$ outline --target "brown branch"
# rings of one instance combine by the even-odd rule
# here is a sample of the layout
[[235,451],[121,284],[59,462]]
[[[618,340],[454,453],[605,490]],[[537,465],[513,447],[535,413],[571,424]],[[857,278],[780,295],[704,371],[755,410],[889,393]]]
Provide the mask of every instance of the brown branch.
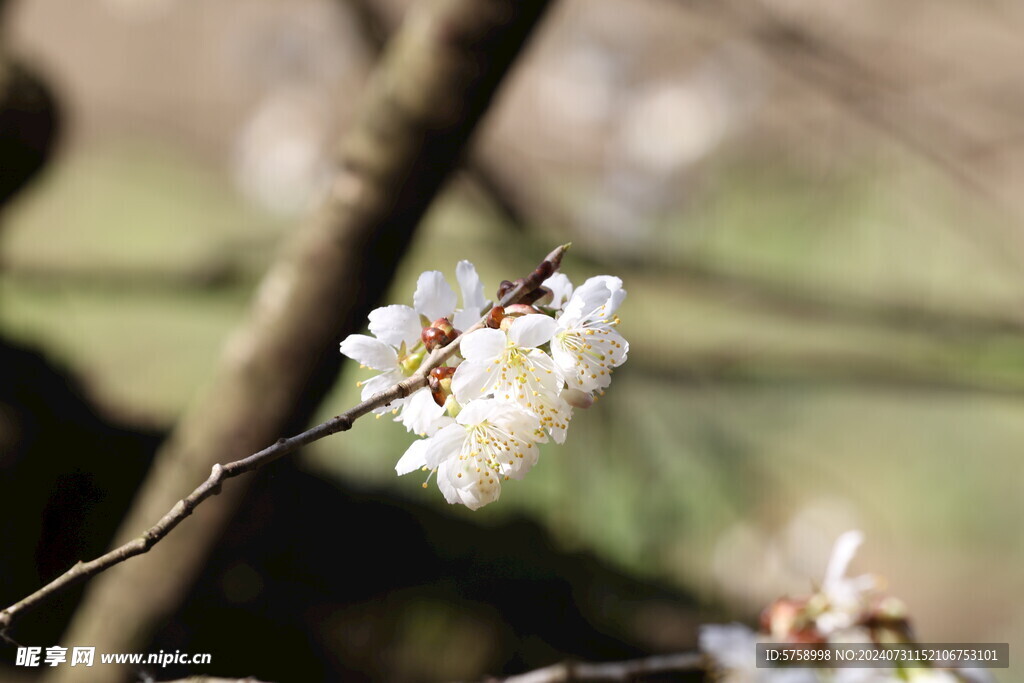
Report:
[[586,682],[590,683],[609,682],[640,681],[649,675],[663,676],[667,674],[679,674],[703,671],[707,666],[705,656],[700,653],[679,653],[618,662],[596,663],[582,663],[566,662],[525,673],[503,678],[494,678],[486,679],[486,683],[553,683]]
[[[72,568],[35,592],[0,612],[0,635],[5,635],[20,614],[37,606],[49,597],[85,579],[98,574],[133,557],[147,552],[190,515],[203,501],[219,493],[226,480],[257,470],[302,447],[336,433],[348,430],[359,417],[407,396],[426,385],[430,370],[443,364],[457,351],[465,335],[482,327],[485,319],[481,319],[449,344],[430,353],[417,372],[408,378],[358,404],[347,411],[295,436],[280,439],[272,445],[247,457],[224,465],[215,464],[208,479],[181,500],[155,524],[138,537],[91,561],[77,563]],[[558,269],[563,255],[569,245],[562,245],[553,250],[536,269],[503,297],[502,305],[516,303],[525,295],[535,290],[548,275]]]

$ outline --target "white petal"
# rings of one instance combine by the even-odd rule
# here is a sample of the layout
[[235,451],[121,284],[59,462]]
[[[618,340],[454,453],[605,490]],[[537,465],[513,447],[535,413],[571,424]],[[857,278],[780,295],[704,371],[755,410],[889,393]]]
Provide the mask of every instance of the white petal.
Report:
[[397,354],[394,348],[382,341],[366,335],[351,334],[340,345],[340,351],[345,355],[370,368],[384,371],[396,369],[398,364]]
[[452,316],[456,307],[456,295],[446,281],[442,273],[438,271],[426,271],[419,276],[416,290],[414,294],[414,305],[417,312],[425,316],[431,321],[444,317]]
[[488,420],[493,420],[505,411],[512,410],[518,410],[514,405],[501,403],[493,399],[478,399],[466,403],[465,406],[458,415],[457,420],[461,425],[470,426],[480,424]]
[[466,430],[459,424],[450,424],[437,432],[434,436],[427,440],[428,444],[425,456],[427,467],[435,468],[447,460],[458,456],[466,437]]
[[409,347],[414,346],[419,339],[422,331],[420,317],[412,307],[401,305],[390,305],[373,310],[369,315],[369,330],[379,339],[397,348],[404,342]]
[[434,399],[431,391],[427,388],[421,388],[413,393],[408,399],[404,406],[401,415],[395,420],[402,422],[410,432],[422,435],[433,436],[441,427],[451,423],[452,419],[446,416],[444,407],[438,405]]
[[[361,400],[367,400],[371,398],[376,394],[386,389],[401,381],[405,378],[398,370],[375,376],[361,383]],[[398,398],[387,405],[376,408],[373,412],[377,414],[381,414],[402,406],[407,399],[403,398]]]
[[[501,419],[490,418],[507,430],[512,430],[526,438],[541,426],[538,416],[531,412],[526,410],[514,403],[494,401],[505,408],[501,413]],[[545,441],[543,437],[531,439]]]
[[402,475],[420,469],[426,465],[425,458],[427,443],[423,438],[412,443],[397,463],[395,468],[398,475]]
[[438,488],[442,493],[446,501],[450,504],[457,504],[462,502],[460,492],[451,481],[449,473],[449,466],[446,461],[438,468],[437,477]]
[[464,331],[481,320],[483,314],[473,309],[464,309],[456,312],[451,322],[456,329],[460,331]]
[[515,319],[508,331],[508,337],[517,346],[525,348],[533,348],[545,343],[550,340],[556,329],[557,325],[553,319],[545,315],[537,314],[531,314]]
[[500,494],[500,477],[488,468],[477,472],[477,464],[453,459],[444,462],[438,469],[438,484],[449,503],[461,503],[470,509],[475,510],[489,503],[497,500]]
[[482,310],[488,303],[484,295],[484,287],[473,264],[469,261],[463,260],[458,263],[456,269],[456,275],[462,294],[462,308],[466,311],[473,311],[478,319],[482,314]]
[[862,531],[852,530],[841,534],[835,543],[826,571],[823,586],[827,587],[841,581],[845,575],[849,565],[864,539]]
[[[571,351],[567,350],[561,345],[552,343],[552,355],[557,366],[559,375],[565,382],[568,387],[589,393],[607,387],[611,381],[611,375],[606,367],[601,367],[598,360],[585,354],[575,354]],[[607,366],[612,367],[607,362]]]
[[624,363],[628,357],[629,343],[616,330],[609,330],[606,336],[610,347],[609,352],[609,356],[612,367],[616,367]]
[[464,361],[457,368],[452,379],[452,390],[459,403],[465,405],[475,402],[488,392],[488,388],[493,382],[493,373],[498,371],[490,369],[499,367],[491,362],[478,362]]
[[606,307],[600,312],[603,318],[609,316],[614,312],[613,305],[617,308],[626,294],[621,288],[621,279],[609,276],[597,276],[589,279],[574,292],[572,297],[566,305],[563,313],[558,322],[563,327],[569,327],[577,322],[594,314],[603,306]]
[[480,329],[467,334],[462,340],[459,351],[467,361],[482,362],[492,361],[501,355],[506,348],[507,338],[503,331],[492,329]]
[[559,397],[555,397],[551,399],[544,401],[547,415],[553,419],[544,425],[554,441],[558,444],[563,444],[566,438],[568,425],[572,417],[572,408],[569,404]]
[[618,288],[613,291],[606,308],[605,315],[612,315],[617,311],[626,296],[626,290],[624,289]]
[[[395,370],[371,377],[361,383],[361,400],[368,400],[376,394],[389,388],[395,384],[403,380],[404,376],[399,371]],[[383,407],[374,412],[384,412],[400,406],[407,399],[399,398],[392,402],[390,405]]]
[[468,508],[474,511],[499,499],[501,489],[500,486],[500,477],[492,474],[490,479],[480,479],[478,485],[468,489],[464,489],[462,495],[462,503]]
[[588,288],[592,287],[598,289],[602,286],[610,291],[615,291],[622,288],[622,282],[620,278],[613,276],[605,275],[590,277],[579,289],[585,292]]
[[714,658],[717,664],[726,669],[741,671],[755,671],[757,635],[754,631],[744,625],[736,623],[725,625],[705,625],[700,627],[699,634],[699,649]]
[[549,307],[555,310],[560,310],[571,297],[573,290],[573,285],[567,276],[562,273],[556,273],[543,282],[542,286],[552,291],[552,301]]

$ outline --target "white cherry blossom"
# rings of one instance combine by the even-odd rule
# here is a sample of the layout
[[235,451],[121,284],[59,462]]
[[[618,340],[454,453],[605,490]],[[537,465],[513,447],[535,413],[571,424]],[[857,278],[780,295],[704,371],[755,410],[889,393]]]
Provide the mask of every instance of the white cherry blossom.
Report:
[[878,586],[878,579],[872,575],[863,575],[856,577],[847,577],[846,573],[849,565],[864,539],[862,531],[851,530],[842,534],[835,542],[820,591],[820,595],[825,601],[824,610],[815,617],[815,625],[818,631],[827,637],[835,632],[849,628],[858,622],[868,605],[870,595]]
[[[413,298],[414,306],[392,305],[377,308],[370,312],[368,328],[373,336],[358,334],[349,335],[340,345],[341,353],[380,373],[361,383],[361,398],[365,400],[411,375],[416,371],[427,354],[420,337],[424,326],[439,318],[448,317],[457,328],[462,324],[468,327],[479,319],[488,302],[484,299],[483,286],[473,264],[464,260],[457,263],[456,276],[461,289],[463,308],[457,309],[457,297],[440,271],[426,271],[419,276]],[[398,409],[402,412],[396,419],[404,423],[409,430],[419,434],[431,434],[442,425],[443,408],[434,403],[429,390],[422,388],[406,399],[398,399],[389,406],[375,409],[377,413]]]
[[438,486],[447,501],[452,504],[461,503],[474,510],[498,499],[501,480],[520,479],[538,460],[538,443],[544,439],[537,417],[513,404],[493,399],[479,399],[465,406],[454,422],[442,428],[432,437],[412,443],[395,469],[400,475],[423,467],[437,471]]
[[[625,295],[620,279],[608,276],[592,278],[575,290],[569,278],[557,272],[541,283],[551,294],[498,311],[485,327],[468,334],[443,365],[444,373],[433,367],[429,385],[374,411],[381,414],[390,408],[407,429],[423,437],[411,445],[395,467],[399,475],[423,468],[436,476],[445,500],[475,509],[499,498],[501,479],[521,478],[537,460],[537,445],[550,439],[562,444],[574,407],[588,408],[609,383],[611,370],[625,361],[629,345],[613,328],[618,322],[615,312]],[[426,271],[419,276],[411,305],[387,305],[369,313],[368,334],[350,334],[340,345],[341,352],[376,372],[360,384],[364,401],[420,371],[430,349],[455,337],[451,329],[465,330],[475,324],[491,307],[474,265],[461,260],[456,268],[459,295],[438,271]]]
[[559,311],[563,308],[570,298],[573,292],[573,286],[569,278],[565,275],[561,273],[556,273],[543,282],[541,285],[551,291],[552,295],[552,299],[547,307],[554,311]]
[[556,321],[557,328],[551,340],[551,352],[560,374],[568,387],[590,393],[607,388],[610,383],[612,370],[626,361],[629,344],[614,328],[620,322],[615,314],[626,295],[619,277],[601,276],[589,279],[573,292]]
[[743,624],[733,623],[725,625],[701,625],[699,632],[699,644],[700,650],[711,657],[715,666],[715,680],[724,683],[819,683],[819,678],[813,669],[757,668],[756,645],[766,639]]
[[515,319],[507,331],[492,329],[480,329],[465,336],[460,349],[465,361],[458,366],[452,381],[454,396],[463,405],[490,395],[500,401],[514,403],[534,413],[557,443],[563,443],[572,408],[558,395],[562,387],[562,381],[550,356],[538,347],[549,341],[556,327],[556,322],[546,315],[530,314]]
[[[366,400],[375,394],[403,380],[407,375],[405,368],[414,362],[418,366],[423,356],[422,352],[417,359],[414,354],[408,352],[404,343],[397,348],[378,338],[359,334],[351,334],[340,345],[341,353],[357,361],[360,365],[381,372],[369,379],[358,383],[361,388],[361,399]],[[382,407],[374,410],[379,413],[400,406],[406,399],[398,399],[389,407]]]

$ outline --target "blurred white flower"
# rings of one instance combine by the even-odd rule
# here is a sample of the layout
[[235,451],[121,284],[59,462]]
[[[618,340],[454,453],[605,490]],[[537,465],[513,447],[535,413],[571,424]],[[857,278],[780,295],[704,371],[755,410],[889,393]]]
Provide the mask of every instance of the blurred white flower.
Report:
[[713,680],[729,683],[818,683],[819,679],[812,669],[783,669],[757,668],[756,655],[756,646],[762,639],[756,632],[742,624],[734,623],[725,625],[702,625],[699,632],[699,649],[712,658],[717,675]]
[[242,128],[235,144],[233,167],[235,180],[242,192],[254,202],[276,213],[287,216],[302,213],[327,189],[331,175],[330,159],[326,152],[330,147],[327,141],[330,129],[327,123],[330,111],[319,95],[302,89],[288,89],[268,95],[257,107]]
[[878,579],[870,574],[851,578],[846,576],[849,565],[863,541],[863,532],[854,530],[845,532],[836,540],[819,594],[825,601],[824,609],[814,619],[817,630],[826,638],[838,631],[852,627],[860,620],[869,606],[868,602],[869,594],[878,587]]

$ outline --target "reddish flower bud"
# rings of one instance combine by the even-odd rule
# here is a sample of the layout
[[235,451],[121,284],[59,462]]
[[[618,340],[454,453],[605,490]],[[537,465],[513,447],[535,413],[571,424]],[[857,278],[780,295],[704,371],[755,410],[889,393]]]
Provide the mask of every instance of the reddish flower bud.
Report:
[[439,347],[444,345],[446,337],[445,333],[440,329],[433,327],[426,327],[421,333],[421,338],[427,350],[431,351]]
[[451,377],[455,372],[457,368],[453,367],[445,366],[443,367],[438,367],[431,370],[430,375],[439,381]]
[[451,392],[451,378],[454,374],[456,367],[434,367],[430,372],[427,379],[428,387],[436,404],[443,407],[447,399]]
[[504,308],[500,306],[494,306],[488,314],[485,321],[486,327],[493,329],[499,329],[502,320],[505,316]]
[[768,606],[761,614],[761,629],[779,641],[798,643],[823,643],[824,639],[813,626],[805,612],[807,605],[807,599],[780,598]]
[[538,313],[537,309],[530,305],[521,303],[519,304],[515,304],[505,307],[504,311],[506,317],[511,316],[520,316]]
[[560,395],[567,403],[574,407],[584,409],[590,408],[594,402],[594,395],[576,389],[564,388]]
[[497,292],[497,297],[499,301],[503,299],[511,290],[515,288],[516,285],[517,284],[507,280],[503,280],[499,285]]
[[453,340],[455,335],[457,337],[456,331],[449,319],[445,317],[444,318],[440,318],[431,323],[432,327],[436,328],[444,332],[446,336],[450,336]]
[[453,341],[460,334],[459,330],[455,329],[447,318],[440,318],[432,323],[430,327],[425,328],[421,333],[421,338],[428,351],[431,351],[437,348],[445,346]]

